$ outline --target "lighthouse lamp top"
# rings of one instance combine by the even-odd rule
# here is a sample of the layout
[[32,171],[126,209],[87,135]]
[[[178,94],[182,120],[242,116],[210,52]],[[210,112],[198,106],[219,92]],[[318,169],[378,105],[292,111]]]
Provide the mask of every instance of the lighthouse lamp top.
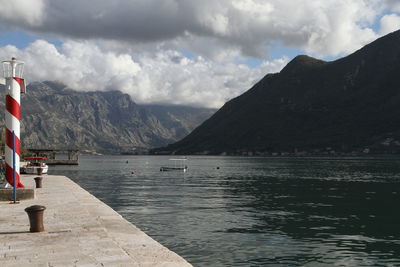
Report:
[[24,66],[24,62],[20,61],[17,61],[14,57],[10,60],[6,60],[1,62],[3,66],[3,74],[4,78],[10,78],[15,77],[22,78]]

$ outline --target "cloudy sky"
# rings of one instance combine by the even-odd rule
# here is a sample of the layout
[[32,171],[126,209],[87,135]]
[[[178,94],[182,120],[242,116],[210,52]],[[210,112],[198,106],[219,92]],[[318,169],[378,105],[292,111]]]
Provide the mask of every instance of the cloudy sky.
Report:
[[111,0],[0,0],[0,59],[5,60],[14,56],[25,62],[25,78],[29,81],[58,80],[77,90],[120,90],[129,94],[136,103],[157,103],[180,104],[218,108],[228,100],[241,94],[267,73],[280,71],[285,64],[298,54],[306,54],[326,60],[333,60],[351,53],[379,37],[400,28],[400,0]]

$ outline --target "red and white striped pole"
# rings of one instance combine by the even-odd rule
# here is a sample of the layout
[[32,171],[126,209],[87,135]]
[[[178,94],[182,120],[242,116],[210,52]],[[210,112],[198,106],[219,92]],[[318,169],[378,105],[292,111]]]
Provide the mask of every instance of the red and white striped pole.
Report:
[[[15,171],[16,181],[16,188],[23,188],[24,186],[20,181],[20,98],[21,90],[24,90],[25,86],[24,79],[22,79],[23,63],[18,61],[13,57],[10,61],[3,61],[4,72],[6,87],[6,102],[5,123],[6,127],[5,146],[5,158],[6,168],[5,173],[6,179],[9,184],[14,186],[13,174]],[[15,134],[15,143],[13,140],[13,131]],[[13,154],[13,149],[15,152],[15,158]],[[14,148],[13,142],[15,144]],[[15,161],[13,161],[13,157]]]

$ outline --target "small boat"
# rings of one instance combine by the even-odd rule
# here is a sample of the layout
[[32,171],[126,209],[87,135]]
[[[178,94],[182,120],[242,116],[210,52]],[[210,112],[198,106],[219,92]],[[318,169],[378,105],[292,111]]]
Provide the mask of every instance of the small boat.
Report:
[[21,168],[21,173],[30,174],[38,174],[38,175],[42,174],[46,174],[48,171],[48,165],[44,162],[46,159],[46,157],[27,157],[25,158],[24,159],[29,162],[25,165],[25,166]]
[[185,158],[181,158],[183,159],[170,159],[170,160],[175,162],[174,166],[164,166],[160,167],[160,171],[181,171],[186,172],[188,168],[185,164],[184,166],[184,161],[188,160]]

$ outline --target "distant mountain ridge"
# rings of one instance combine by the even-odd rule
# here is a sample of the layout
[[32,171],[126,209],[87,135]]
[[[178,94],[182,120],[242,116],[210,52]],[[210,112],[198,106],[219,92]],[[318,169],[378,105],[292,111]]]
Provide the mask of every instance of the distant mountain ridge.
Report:
[[[169,144],[182,138],[207,118],[212,115],[215,110],[202,108],[195,108],[175,106],[139,105],[132,101],[129,95],[117,91],[95,92],[80,92],[69,89],[65,85],[55,82],[34,82],[28,86],[26,95],[22,95],[21,102],[21,135],[22,145],[27,148],[77,148],[81,150],[88,150],[106,153],[133,152]],[[0,109],[4,110],[4,101],[0,101]],[[4,126],[4,115],[0,123]],[[1,90],[4,97],[4,86]]]
[[258,154],[262,155],[289,154],[302,154],[375,153],[400,153],[400,30],[379,39],[350,55],[332,62],[327,62],[303,55],[295,57],[280,73],[268,74],[244,94],[226,103],[222,108],[185,138],[172,145],[154,150],[154,153],[198,154]]

